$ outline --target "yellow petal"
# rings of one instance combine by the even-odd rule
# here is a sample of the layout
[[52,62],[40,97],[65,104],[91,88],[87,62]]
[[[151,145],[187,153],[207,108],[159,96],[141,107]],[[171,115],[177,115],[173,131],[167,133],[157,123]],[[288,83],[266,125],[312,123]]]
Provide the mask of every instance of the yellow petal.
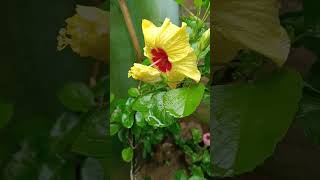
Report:
[[160,28],[155,26],[152,22],[145,19],[143,19],[142,22],[142,29],[144,37],[145,45],[147,47],[151,48],[155,48],[155,40],[158,35]]
[[133,77],[134,79],[144,81],[142,82],[153,83],[158,82],[162,80],[161,75],[161,73],[156,69],[152,67],[143,65],[142,64],[134,63],[134,64],[133,68],[132,66],[128,73],[128,77]]
[[191,48],[189,42],[189,38],[188,34],[186,30],[187,25],[183,22],[181,27],[174,25],[167,17],[161,27],[157,27],[151,22],[147,20],[142,20],[142,30],[144,35],[145,43],[144,53],[147,58],[152,59],[152,55],[150,51],[155,48],[160,48],[164,50],[167,54],[170,62],[174,62],[178,61],[182,59],[187,55],[185,52],[189,52]]
[[166,73],[168,82],[166,83],[168,84],[170,88],[176,88],[176,87],[180,82],[184,80],[185,76],[185,75],[178,72],[179,71],[172,70],[171,71]]
[[173,63],[173,67],[172,70],[192,79],[197,82],[199,82],[201,77],[201,74],[197,67],[197,63],[196,56],[193,50],[191,50],[186,57],[179,61]]
[[161,47],[167,53],[170,62],[176,62],[184,58],[187,54],[186,52],[189,52],[192,48],[190,47],[188,34],[186,30],[187,25],[184,22],[180,28],[170,22],[169,21],[169,25],[162,25],[164,26],[159,34],[158,38],[156,42],[157,46]]

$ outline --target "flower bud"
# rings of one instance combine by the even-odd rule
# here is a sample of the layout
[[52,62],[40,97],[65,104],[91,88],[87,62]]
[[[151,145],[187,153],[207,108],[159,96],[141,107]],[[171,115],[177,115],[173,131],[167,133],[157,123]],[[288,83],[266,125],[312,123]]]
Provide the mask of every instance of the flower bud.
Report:
[[134,79],[144,81],[142,82],[153,83],[158,82],[162,80],[161,75],[161,73],[156,69],[152,67],[143,65],[142,64],[134,63],[134,64],[133,68],[132,66],[128,73],[128,77],[133,77]]
[[210,28],[204,32],[201,37],[199,41],[198,48],[200,52],[205,50],[210,44]]

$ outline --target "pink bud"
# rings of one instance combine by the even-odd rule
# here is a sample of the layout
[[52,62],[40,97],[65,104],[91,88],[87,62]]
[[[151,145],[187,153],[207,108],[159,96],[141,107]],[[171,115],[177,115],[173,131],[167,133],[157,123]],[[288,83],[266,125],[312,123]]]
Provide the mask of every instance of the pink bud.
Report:
[[210,146],[210,133],[207,133],[203,134],[203,142],[206,146]]

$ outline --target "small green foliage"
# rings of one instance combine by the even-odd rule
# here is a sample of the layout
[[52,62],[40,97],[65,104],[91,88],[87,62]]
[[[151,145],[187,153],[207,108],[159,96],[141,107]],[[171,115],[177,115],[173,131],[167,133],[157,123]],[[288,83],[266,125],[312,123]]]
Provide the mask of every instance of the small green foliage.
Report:
[[194,128],[191,129],[191,130],[194,143],[197,144],[201,142],[202,138],[202,136],[199,130],[200,129]]
[[134,120],[132,113],[126,113],[128,112],[124,113],[123,112],[121,119],[122,125],[126,128],[131,128],[133,126]]
[[120,126],[116,124],[110,124],[110,135],[112,136],[118,133],[118,132],[120,128]]
[[128,90],[128,94],[132,97],[138,97],[139,95],[140,94],[138,89],[136,88],[131,88]]
[[138,111],[138,112],[135,113],[135,116],[136,124],[142,128],[146,126],[145,120],[143,114],[142,113]]
[[123,149],[121,155],[122,153],[122,159],[126,162],[131,162],[133,158],[133,155],[134,153],[132,148],[128,147],[128,148]]
[[188,177],[185,170],[178,170],[175,174],[175,180],[188,180]]

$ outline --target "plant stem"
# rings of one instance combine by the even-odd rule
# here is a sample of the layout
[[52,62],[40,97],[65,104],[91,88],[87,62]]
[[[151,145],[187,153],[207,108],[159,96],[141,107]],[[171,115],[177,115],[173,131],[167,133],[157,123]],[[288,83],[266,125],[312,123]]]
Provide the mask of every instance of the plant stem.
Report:
[[131,39],[132,42],[136,53],[137,58],[137,62],[140,62],[142,59],[142,54],[138,39],[136,35],[136,33],[132,22],[128,8],[126,4],[125,0],[118,0],[120,7],[121,10],[124,17],[125,22],[129,32]]
[[96,86],[97,77],[99,73],[100,66],[100,62],[95,62],[93,65],[92,70],[92,74],[89,81],[89,86],[92,88]]
[[209,1],[209,6],[207,8],[203,17],[202,22],[205,22],[208,17],[210,13],[209,14],[210,10],[209,12],[210,8],[210,3]]

